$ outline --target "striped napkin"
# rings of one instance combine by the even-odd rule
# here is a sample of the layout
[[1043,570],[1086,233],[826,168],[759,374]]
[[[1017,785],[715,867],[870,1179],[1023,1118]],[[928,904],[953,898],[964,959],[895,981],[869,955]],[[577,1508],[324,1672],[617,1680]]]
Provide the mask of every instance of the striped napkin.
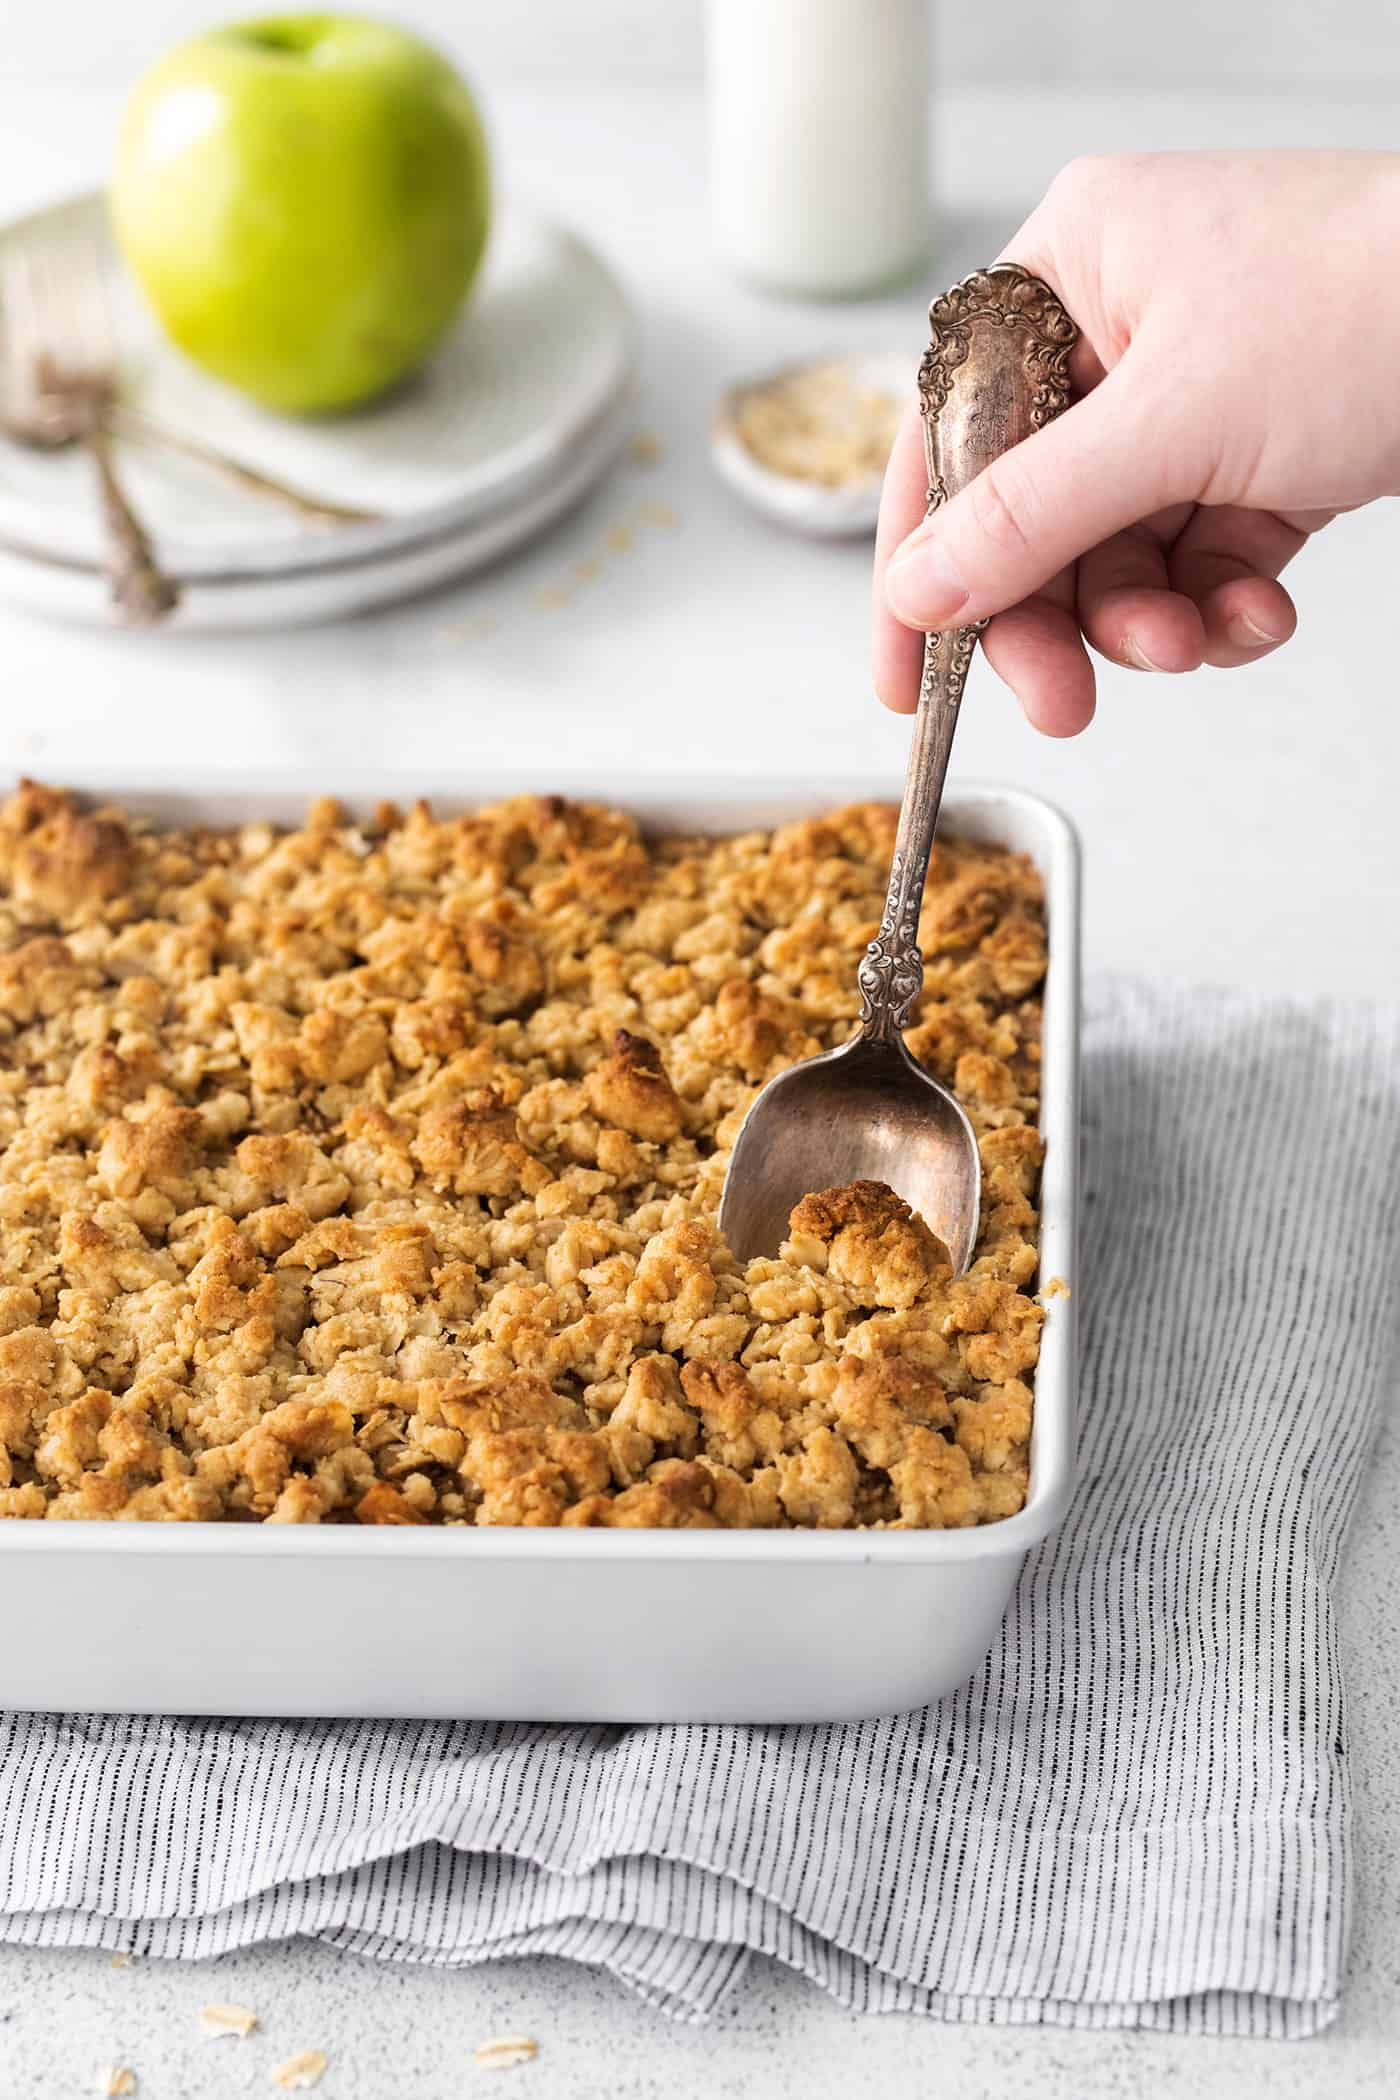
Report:
[[663,2011],[701,2018],[739,1986],[755,1951],[793,1965],[850,2006],[970,2019],[1279,2035],[1309,2034],[1337,2011],[1350,1900],[1346,1734],[1332,1598],[1340,1549],[1394,1343],[1400,1272],[1400,1017],[1112,982],[1095,990],[1086,1038],[1087,1229],[1082,1259],[1085,1354],[1081,1483],[1069,1522],[1029,1563],[999,1643],[975,1681],[934,1707],[869,1724],[790,1728],[236,1722],[12,1715],[0,1727],[0,1938],[189,1958],[296,1933],[377,1958],[453,1964],[541,1952],[604,1966]]

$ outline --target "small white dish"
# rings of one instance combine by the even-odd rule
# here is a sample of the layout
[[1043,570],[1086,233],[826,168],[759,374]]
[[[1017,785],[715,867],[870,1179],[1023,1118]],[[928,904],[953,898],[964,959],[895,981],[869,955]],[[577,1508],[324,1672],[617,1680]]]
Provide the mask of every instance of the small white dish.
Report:
[[[582,240],[515,203],[499,213],[483,274],[452,332],[419,376],[362,411],[321,419],[274,416],[203,374],[167,343],[122,269],[109,233],[105,196],[93,191],[0,228],[0,241],[76,241],[97,257],[112,296],[123,398],[139,415],[317,498],[374,515],[329,527],[228,481],[209,468],[142,442],[118,441],[123,481],[167,571],[189,602],[175,624],[206,625],[210,600],[251,584],[235,624],[328,617],[397,595],[369,584],[372,570],[399,577],[463,573],[539,530],[580,494],[579,475],[606,472],[626,434],[616,427],[635,380],[635,329],[627,300],[611,272]],[[79,453],[38,453],[0,436],[0,591],[34,609],[81,618],[108,618],[101,575],[101,535],[90,462]]]
[[883,471],[835,487],[777,471],[760,461],[739,434],[736,417],[744,397],[781,379],[809,370],[840,368],[856,386],[904,401],[912,392],[916,366],[907,355],[893,351],[811,359],[735,384],[720,397],[712,419],[710,437],[711,458],[721,476],[749,506],[789,530],[818,539],[873,536],[878,516]]

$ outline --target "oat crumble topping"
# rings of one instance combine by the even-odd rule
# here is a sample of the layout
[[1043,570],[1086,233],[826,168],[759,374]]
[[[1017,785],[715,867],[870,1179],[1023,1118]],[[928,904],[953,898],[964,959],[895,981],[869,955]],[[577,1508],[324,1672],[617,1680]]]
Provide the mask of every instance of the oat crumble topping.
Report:
[[781,1254],[739,1266],[715,1230],[726,1152],[757,1086],[789,1062],[845,1040],[856,1016],[855,963],[878,921],[896,813],[872,804],[733,838],[644,839],[630,818],[603,806],[524,797],[450,821],[386,806],[362,826],[318,801],[300,829],[164,830],[27,782],[0,809],[0,1514],[16,1517],[635,1526],[964,1526],[1021,1508],[1042,1308],[1035,1301],[1042,908],[1038,878],[1024,857],[958,840],[937,848],[921,928],[928,977],[909,1045],[963,1099],[981,1140],[985,1210],[973,1269],[958,1282],[924,1223],[878,1183],[817,1192],[795,1209]]

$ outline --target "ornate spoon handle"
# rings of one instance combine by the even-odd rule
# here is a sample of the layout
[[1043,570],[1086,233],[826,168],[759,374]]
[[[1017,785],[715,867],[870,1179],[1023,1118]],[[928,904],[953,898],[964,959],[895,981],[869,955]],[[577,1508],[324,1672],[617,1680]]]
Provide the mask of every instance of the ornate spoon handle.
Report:
[[[931,339],[918,375],[928,477],[929,515],[995,459],[1057,415],[1068,403],[1068,361],[1078,330],[1047,285],[1012,263],[973,273],[930,306]],[[922,898],[961,699],[979,628],[970,626],[926,637],[920,694],[881,930],[859,966],[863,1034],[885,1038],[900,1035],[922,986],[923,963],[917,937]]]

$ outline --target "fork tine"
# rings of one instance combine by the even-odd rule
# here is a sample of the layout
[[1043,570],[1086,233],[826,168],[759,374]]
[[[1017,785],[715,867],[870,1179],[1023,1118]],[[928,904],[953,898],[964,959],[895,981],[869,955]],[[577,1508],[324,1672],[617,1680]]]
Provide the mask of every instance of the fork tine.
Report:
[[17,324],[16,332],[21,340],[33,341],[37,334],[32,252],[29,243],[21,240],[8,242],[4,245],[3,258],[5,311],[8,322],[12,316]]
[[86,362],[78,351],[77,331],[72,276],[63,263],[61,244],[53,239],[37,244],[34,259],[34,273],[37,287],[40,324],[39,333],[44,355],[51,363],[61,366],[66,376],[72,376],[75,367],[81,368]]
[[0,365],[7,405],[35,399],[39,385],[38,365],[43,345],[38,299],[36,295],[32,244],[21,239],[13,239],[0,246],[0,343],[4,344]]
[[94,375],[105,374],[110,366],[112,347],[96,246],[90,239],[79,235],[67,243],[66,269],[67,289],[73,311],[75,330],[85,349],[87,367]]
[[23,295],[18,283],[18,272],[12,243],[4,243],[0,248],[0,405],[6,415],[16,413],[20,393],[18,368],[20,357],[19,345],[22,329],[20,310]]
[[26,268],[30,297],[30,315],[33,327],[33,354],[35,364],[55,359],[68,337],[62,321],[62,286],[56,286],[53,267],[53,242],[46,240],[33,244],[26,254]]
[[5,360],[34,388],[39,390],[45,366],[70,384],[102,387],[114,377],[115,331],[110,300],[97,241],[90,234],[66,233],[36,241],[13,239],[0,246],[0,320]]
[[67,377],[78,363],[73,306],[69,276],[63,265],[59,240],[50,237],[20,244],[20,272],[23,282],[23,314],[32,367],[59,366]]
[[84,243],[87,266],[86,279],[90,289],[94,313],[94,330],[103,366],[114,372],[118,351],[116,318],[109,275],[104,254],[95,236],[89,231]]

